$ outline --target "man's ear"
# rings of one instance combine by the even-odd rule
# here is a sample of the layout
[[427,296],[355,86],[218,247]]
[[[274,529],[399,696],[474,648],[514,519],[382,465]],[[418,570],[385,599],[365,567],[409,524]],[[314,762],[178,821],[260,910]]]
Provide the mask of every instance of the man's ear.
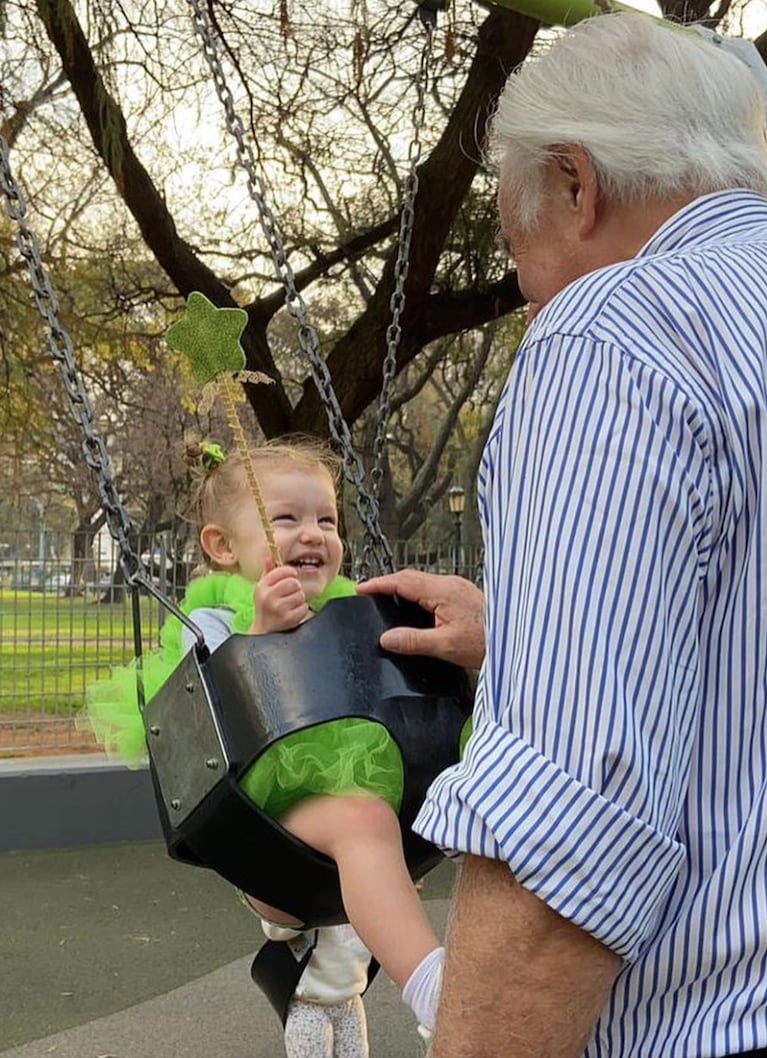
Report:
[[205,554],[217,568],[225,569],[236,565],[236,558],[232,551],[229,536],[223,528],[215,524],[205,524],[200,533],[200,544]]
[[581,238],[588,238],[592,233],[597,221],[598,189],[596,174],[590,155],[580,144],[564,146],[556,156],[561,181],[566,197],[568,208],[575,212],[578,226],[578,233]]

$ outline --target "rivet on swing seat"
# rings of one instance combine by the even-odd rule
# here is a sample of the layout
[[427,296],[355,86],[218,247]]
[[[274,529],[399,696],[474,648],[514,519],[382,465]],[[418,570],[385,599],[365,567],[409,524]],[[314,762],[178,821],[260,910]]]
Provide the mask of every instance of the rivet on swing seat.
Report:
[[412,878],[422,877],[442,859],[439,850],[410,830],[431,780],[459,757],[459,737],[472,705],[471,685],[465,670],[437,660],[388,654],[377,645],[383,630],[400,625],[428,627],[433,618],[417,605],[383,596],[359,596],[331,601],[315,617],[291,632],[256,636],[233,635],[205,659],[191,651],[143,711],[151,768],[164,833],[170,855],[181,861],[211,868],[246,892],[314,927],[346,921],[335,863],[294,837],[264,813],[239,790],[238,781],[259,755],[282,736],[345,716],[365,718],[382,723],[399,747],[404,767],[404,788],[400,812],[405,858]]

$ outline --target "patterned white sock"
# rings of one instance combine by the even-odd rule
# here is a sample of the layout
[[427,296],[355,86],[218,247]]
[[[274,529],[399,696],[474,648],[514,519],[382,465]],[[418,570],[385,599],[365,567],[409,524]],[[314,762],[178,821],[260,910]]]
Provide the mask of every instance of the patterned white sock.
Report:
[[441,989],[442,973],[445,951],[444,947],[438,947],[429,953],[415,969],[407,981],[402,991],[403,1000],[412,1010],[421,1025],[432,1033],[435,1024]]

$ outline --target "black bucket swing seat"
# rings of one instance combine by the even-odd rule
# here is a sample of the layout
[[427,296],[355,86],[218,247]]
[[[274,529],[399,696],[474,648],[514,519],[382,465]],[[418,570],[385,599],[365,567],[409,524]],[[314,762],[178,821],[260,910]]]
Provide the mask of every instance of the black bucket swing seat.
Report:
[[412,878],[422,877],[442,859],[441,852],[410,829],[432,779],[459,758],[459,739],[472,707],[472,689],[467,673],[455,665],[421,657],[395,656],[379,648],[379,637],[386,628],[405,624],[427,627],[433,619],[418,606],[386,596],[358,596],[331,601],[310,621],[289,632],[257,636],[233,635],[211,654],[192,650],[157,694],[144,706],[144,718],[153,780],[165,838],[171,856],[184,862],[211,868],[245,892],[288,913],[310,927],[346,922],[335,863],[297,839],[246,797],[238,784],[244,773],[269,746],[289,733],[345,717],[358,717],[382,724],[397,744],[403,762],[404,786],[399,816],[406,862]]

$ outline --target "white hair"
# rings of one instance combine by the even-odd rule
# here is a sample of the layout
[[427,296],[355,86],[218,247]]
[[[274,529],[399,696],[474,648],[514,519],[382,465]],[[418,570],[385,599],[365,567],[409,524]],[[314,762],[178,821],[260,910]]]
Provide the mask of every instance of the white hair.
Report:
[[509,195],[518,224],[528,229],[534,225],[543,199],[543,170],[549,160],[567,145],[581,145],[591,157],[601,194],[620,202],[703,194],[741,186],[767,194],[767,108],[758,82],[743,62],[700,36],[639,13],[617,13],[588,19],[562,35],[544,50],[531,56],[506,82],[491,127],[491,149],[499,162],[502,190]]

